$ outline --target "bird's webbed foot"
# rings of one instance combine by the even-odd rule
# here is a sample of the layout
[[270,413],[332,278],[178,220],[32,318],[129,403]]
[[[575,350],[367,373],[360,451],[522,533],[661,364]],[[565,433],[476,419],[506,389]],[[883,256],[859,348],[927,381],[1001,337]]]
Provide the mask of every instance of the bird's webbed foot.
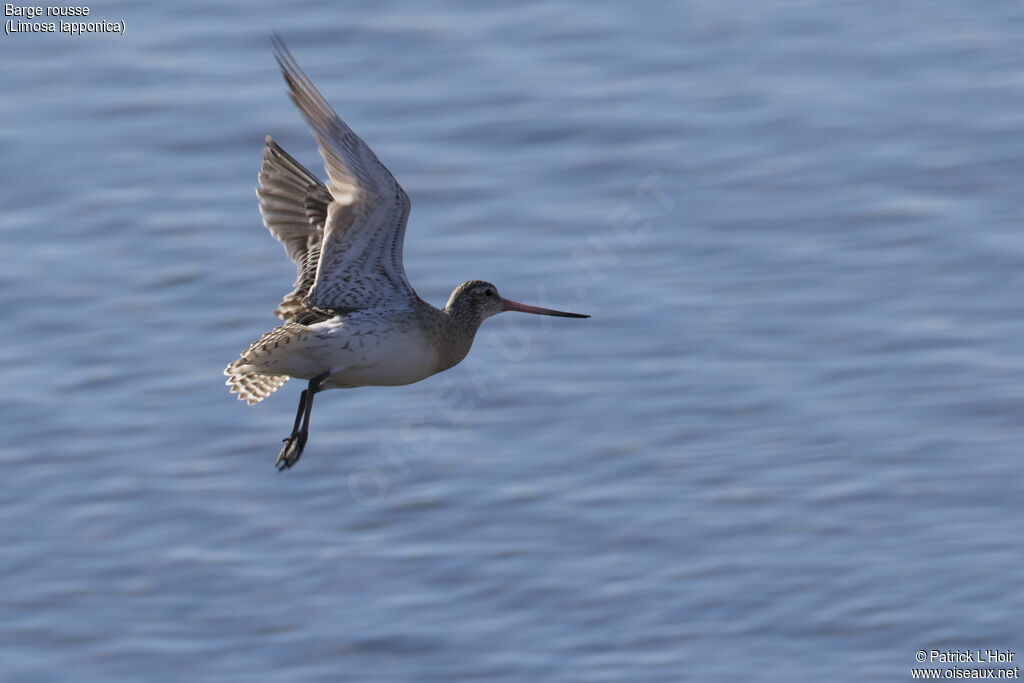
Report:
[[283,440],[285,444],[277,458],[275,464],[279,471],[283,471],[291,467],[297,463],[301,456],[307,439],[307,434],[303,432],[298,432],[290,435]]

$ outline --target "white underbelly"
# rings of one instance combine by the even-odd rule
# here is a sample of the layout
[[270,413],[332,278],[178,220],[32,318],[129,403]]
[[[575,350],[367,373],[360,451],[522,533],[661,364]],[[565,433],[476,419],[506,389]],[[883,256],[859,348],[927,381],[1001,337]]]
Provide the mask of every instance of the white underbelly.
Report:
[[413,330],[397,333],[393,330],[386,334],[367,334],[357,335],[347,340],[347,345],[337,351],[331,365],[333,372],[321,386],[325,388],[343,388],[363,386],[386,386],[410,384],[426,378],[435,373],[438,367],[436,354],[420,332]]

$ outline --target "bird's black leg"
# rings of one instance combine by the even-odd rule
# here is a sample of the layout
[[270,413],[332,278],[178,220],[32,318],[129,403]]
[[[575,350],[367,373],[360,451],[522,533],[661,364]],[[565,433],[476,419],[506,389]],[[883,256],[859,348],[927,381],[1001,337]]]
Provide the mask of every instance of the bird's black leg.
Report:
[[296,415],[292,431],[289,438],[296,436],[299,430],[300,424],[305,411],[305,405],[308,392],[308,389],[305,389],[301,392]]
[[308,437],[309,423],[314,396],[319,390],[320,383],[330,375],[328,371],[310,380],[308,388],[301,393],[295,420],[291,434],[284,439],[285,444],[275,463],[278,469],[282,471],[294,465],[300,458]]
[[284,439],[285,445],[274,464],[282,471],[296,462],[300,456],[305,442],[305,435],[301,435],[299,430],[302,419],[305,413],[305,408],[309,392],[306,388],[301,393],[293,428],[289,436]]

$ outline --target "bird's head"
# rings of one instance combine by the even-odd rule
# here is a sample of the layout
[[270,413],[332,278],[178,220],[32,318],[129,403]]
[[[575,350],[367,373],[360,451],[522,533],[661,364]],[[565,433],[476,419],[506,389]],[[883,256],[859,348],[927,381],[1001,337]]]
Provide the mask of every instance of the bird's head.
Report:
[[445,311],[455,318],[466,321],[477,326],[486,318],[507,311],[513,311],[562,317],[587,318],[591,316],[531,306],[502,298],[494,284],[480,280],[470,280],[459,285],[452,293],[445,307]]

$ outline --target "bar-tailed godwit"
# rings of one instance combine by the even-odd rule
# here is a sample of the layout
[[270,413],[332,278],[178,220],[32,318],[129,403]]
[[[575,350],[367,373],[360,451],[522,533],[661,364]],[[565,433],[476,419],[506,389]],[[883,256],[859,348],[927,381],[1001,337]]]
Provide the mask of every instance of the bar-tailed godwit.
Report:
[[281,471],[298,462],[308,437],[309,422],[314,396],[325,389],[412,384],[456,365],[467,355],[480,325],[489,316],[508,311],[577,318],[589,316],[526,305],[502,298],[493,284],[479,280],[466,281],[455,288],[442,311],[421,300],[407,280],[402,261],[403,242],[410,205],[409,197],[369,147],[339,118],[275,34],[275,54],[293,100],[312,129],[329,178],[326,186],[267,136],[257,189],[259,206],[265,226],[282,243],[298,270],[293,289],[274,312],[285,323],[266,333],[225,369],[231,391],[251,405],[265,399],[292,377],[309,381],[301,394],[293,428],[275,463]]

